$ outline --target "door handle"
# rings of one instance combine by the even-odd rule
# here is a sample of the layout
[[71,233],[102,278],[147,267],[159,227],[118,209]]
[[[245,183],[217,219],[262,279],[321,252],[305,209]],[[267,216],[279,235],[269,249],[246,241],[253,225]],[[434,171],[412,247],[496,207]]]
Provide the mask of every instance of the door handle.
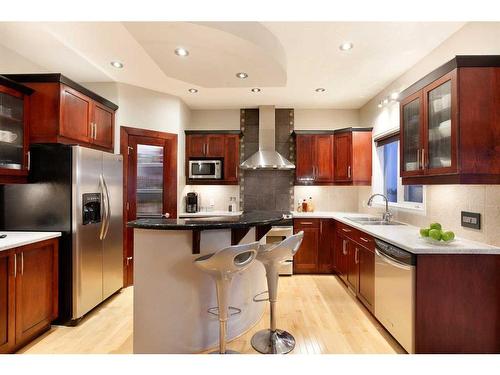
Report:
[[107,210],[106,211],[106,222],[105,231],[103,237],[103,239],[105,239],[107,235],[109,229],[110,223],[110,218],[111,212],[110,201],[109,192],[104,176],[103,177],[103,184],[105,189],[106,199]]
[[102,215],[101,213],[102,220],[100,232],[99,237],[100,240],[103,240],[104,233],[106,221],[107,219],[107,215],[106,211],[107,211],[106,201],[104,189],[104,183],[103,176],[104,175],[100,174],[100,184],[99,182],[101,193],[101,205]]

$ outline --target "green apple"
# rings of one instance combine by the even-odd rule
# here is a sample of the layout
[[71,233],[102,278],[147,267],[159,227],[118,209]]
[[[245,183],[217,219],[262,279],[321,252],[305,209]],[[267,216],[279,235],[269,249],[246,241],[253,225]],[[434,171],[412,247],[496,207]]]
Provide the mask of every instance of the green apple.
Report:
[[420,231],[420,235],[423,237],[429,237],[429,233],[430,229],[428,228],[421,228]]
[[453,231],[447,231],[442,234],[442,240],[445,241],[450,241],[454,239],[455,237],[455,235]]
[[441,230],[442,228],[441,224],[439,223],[431,223],[430,225],[430,229],[434,229]]
[[438,229],[430,229],[429,233],[429,237],[437,241],[440,241],[441,239],[441,231]]

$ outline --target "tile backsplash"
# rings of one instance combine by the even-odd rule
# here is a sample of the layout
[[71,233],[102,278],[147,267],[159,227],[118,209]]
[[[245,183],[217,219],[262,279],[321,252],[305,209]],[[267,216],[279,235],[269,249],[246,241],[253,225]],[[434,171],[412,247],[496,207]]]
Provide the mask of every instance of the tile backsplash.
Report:
[[[204,212],[206,207],[210,207],[216,211],[227,211],[230,197],[236,197],[236,201],[238,206],[239,198],[239,185],[187,185],[183,190],[182,197],[183,201],[180,207],[181,212],[185,212],[186,207],[185,202],[185,197],[188,192],[195,192],[199,194],[200,200],[200,206]],[[239,211],[241,207],[237,207]]]
[[296,210],[299,203],[305,199],[312,198],[315,207],[315,211],[347,211],[354,212],[358,210],[358,187],[344,186],[294,186],[294,210]]

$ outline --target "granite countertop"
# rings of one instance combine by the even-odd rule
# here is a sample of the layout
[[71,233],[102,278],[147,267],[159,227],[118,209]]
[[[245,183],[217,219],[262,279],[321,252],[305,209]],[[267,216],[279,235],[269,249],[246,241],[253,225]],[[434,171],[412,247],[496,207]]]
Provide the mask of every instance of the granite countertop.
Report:
[[282,212],[252,211],[254,212],[244,212],[238,216],[227,216],[205,217],[178,219],[139,219],[128,223],[127,226],[132,228],[162,230],[198,230],[221,229],[233,229],[244,228],[261,225],[272,225],[280,223],[283,219]]
[[180,214],[179,213],[179,218],[203,217],[213,217],[224,216],[222,217],[229,216],[239,216],[244,213],[242,212],[244,211],[237,211],[233,212],[225,211],[198,211],[200,212],[190,213],[184,212]]
[[8,235],[4,238],[0,238],[0,251],[8,250],[14,248],[50,239],[60,237],[62,233],[58,232],[37,232],[5,231],[1,231],[0,235]]
[[343,212],[335,212],[319,211],[317,212],[292,212],[293,218],[331,218],[341,222],[389,243],[414,254],[500,254],[500,248],[458,237],[452,243],[440,245],[431,244],[427,242],[419,237],[419,228],[408,224],[402,225],[364,225],[345,218],[358,216],[365,217],[376,217],[370,214],[366,214]]

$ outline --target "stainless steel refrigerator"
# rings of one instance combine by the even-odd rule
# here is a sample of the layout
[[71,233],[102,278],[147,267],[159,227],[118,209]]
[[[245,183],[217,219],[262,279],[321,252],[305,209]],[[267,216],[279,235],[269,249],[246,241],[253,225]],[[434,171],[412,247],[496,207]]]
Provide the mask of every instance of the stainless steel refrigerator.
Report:
[[78,146],[54,145],[32,145],[31,150],[31,167],[28,185],[6,185],[0,188],[0,202],[3,208],[0,223],[2,229],[11,230],[61,231],[63,235],[60,241],[59,259],[59,312],[58,323],[75,324],[87,313],[121,288],[123,284],[123,175],[123,163],[122,156]]

